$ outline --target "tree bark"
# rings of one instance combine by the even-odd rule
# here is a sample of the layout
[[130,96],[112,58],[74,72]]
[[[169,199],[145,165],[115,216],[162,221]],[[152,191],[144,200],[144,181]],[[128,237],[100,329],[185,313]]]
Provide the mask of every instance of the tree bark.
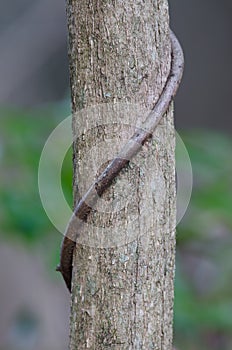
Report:
[[[174,157],[175,139],[173,119],[173,109],[171,105],[168,113],[163,117],[152,138],[143,146],[142,150],[128,167],[122,171],[112,185],[100,198],[100,202],[90,214],[77,243],[74,256],[70,334],[70,350],[93,349],[143,349],[172,350],[173,289],[175,258],[175,162]],[[139,126],[145,118],[146,114],[156,103],[168,77],[171,59],[170,49],[168,5],[167,0],[126,0],[96,0],[82,1],[68,0],[67,5],[69,40],[69,52],[74,134],[80,134],[74,143],[74,205],[84,192],[93,179],[117,153],[132,133],[135,125]]]

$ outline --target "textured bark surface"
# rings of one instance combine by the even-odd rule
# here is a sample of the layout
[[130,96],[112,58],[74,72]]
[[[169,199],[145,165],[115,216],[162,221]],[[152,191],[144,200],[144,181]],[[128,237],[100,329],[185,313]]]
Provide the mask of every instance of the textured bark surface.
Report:
[[[150,141],[145,144],[130,166],[123,170],[110,188],[103,195],[98,205],[88,219],[88,225],[84,225],[74,256],[70,337],[70,349],[143,349],[172,350],[173,288],[175,244],[175,179],[173,106],[162,120]],[[159,96],[167,79],[170,67],[170,51],[168,5],[166,0],[148,1],[137,0],[79,1],[69,0],[67,4],[69,39],[70,70],[73,108],[73,131],[81,136],[74,142],[74,197],[76,202],[94,178],[133,133],[135,125],[139,126],[146,116],[146,111],[152,108]],[[88,108],[83,112],[77,113],[83,108]]]

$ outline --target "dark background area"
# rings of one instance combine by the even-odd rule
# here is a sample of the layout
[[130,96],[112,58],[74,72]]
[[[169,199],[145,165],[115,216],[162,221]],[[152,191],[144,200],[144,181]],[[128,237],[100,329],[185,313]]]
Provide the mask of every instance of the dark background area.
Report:
[[[0,195],[0,243],[0,350],[63,350],[68,348],[69,295],[59,275],[54,271],[59,258],[59,247],[62,237],[53,227],[43,210],[38,193],[37,174],[39,159],[44,143],[54,127],[70,113],[70,99],[67,52],[65,2],[60,0],[11,0],[0,3],[0,75],[1,79],[0,96],[0,160],[1,172]],[[230,350],[232,346],[232,259],[231,255],[232,215],[232,165],[231,161],[232,145],[231,135],[232,127],[230,102],[232,70],[232,3],[228,0],[175,0],[170,2],[171,25],[183,46],[185,55],[185,71],[183,80],[175,102],[175,122],[189,153],[193,169],[193,192],[188,211],[177,229],[177,255],[175,317],[175,344],[178,350]],[[64,164],[62,183],[68,200],[72,201],[72,176],[71,151]]]
[[[34,1],[24,0],[16,1],[10,0],[6,3],[0,3],[0,50],[1,54],[0,67],[1,84],[0,103],[18,106],[36,106],[65,98],[69,93],[68,67],[66,33],[65,2],[60,0],[44,0]],[[232,70],[231,62],[232,58],[231,38],[232,28],[232,3],[228,0],[217,1],[213,0],[175,0],[170,2],[170,10],[171,26],[176,33],[184,48],[186,62],[184,79],[176,99],[176,124],[178,129],[185,128],[213,128],[227,131],[232,129],[230,114],[230,101]]]

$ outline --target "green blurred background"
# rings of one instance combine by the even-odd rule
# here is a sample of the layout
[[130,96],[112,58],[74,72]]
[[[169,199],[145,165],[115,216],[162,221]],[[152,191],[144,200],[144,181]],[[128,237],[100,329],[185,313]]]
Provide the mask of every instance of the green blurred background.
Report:
[[[37,176],[39,157],[46,139],[57,124],[70,114],[65,21],[65,7],[63,1],[34,1],[20,0],[15,4],[12,0],[5,4],[1,3],[0,49],[2,56],[0,67],[2,81],[0,95],[0,156],[1,172],[0,195],[0,241],[0,350],[67,350],[68,339],[69,295],[60,276],[55,272],[62,237],[54,228],[48,219],[41,204],[38,191]],[[171,8],[172,22],[185,49],[186,65],[184,80],[176,100],[176,112],[177,130],[185,143],[191,160],[193,171],[193,191],[189,207],[186,214],[177,228],[177,256],[175,302],[175,326],[174,343],[178,350],[232,350],[232,256],[231,252],[232,230],[232,164],[231,160],[232,148],[230,110],[230,93],[232,46],[228,45],[232,30],[232,6],[225,0],[219,3],[215,1],[172,1]],[[72,204],[72,155],[70,150],[64,161],[62,172],[62,186],[68,202]],[[177,153],[177,160],[182,155]]]

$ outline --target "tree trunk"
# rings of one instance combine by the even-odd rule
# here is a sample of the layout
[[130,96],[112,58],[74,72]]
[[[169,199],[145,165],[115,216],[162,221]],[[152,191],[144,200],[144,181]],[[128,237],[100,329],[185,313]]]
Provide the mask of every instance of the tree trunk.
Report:
[[[172,350],[173,292],[175,248],[175,178],[173,109],[171,105],[151,138],[127,168],[122,171],[108,190],[103,194],[83,226],[75,251],[73,265],[72,298],[70,336],[70,350],[93,349],[143,349]],[[74,143],[74,203],[80,198],[93,180],[122,147],[133,133],[135,125],[139,126],[158,99],[169,74],[171,57],[170,50],[168,5],[166,0],[148,1],[137,0],[81,1],[68,0],[67,6],[69,42],[70,76],[71,80],[74,134],[79,136]]]

